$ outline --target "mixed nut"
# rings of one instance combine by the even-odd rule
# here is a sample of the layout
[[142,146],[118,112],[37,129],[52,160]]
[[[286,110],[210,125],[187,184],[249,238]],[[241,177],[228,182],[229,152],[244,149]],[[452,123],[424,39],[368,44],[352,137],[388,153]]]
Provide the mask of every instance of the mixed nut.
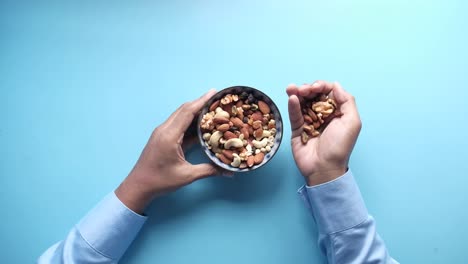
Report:
[[220,161],[233,167],[244,169],[252,167],[259,164],[264,160],[266,153],[271,151],[275,141],[276,129],[275,117],[271,112],[270,106],[265,102],[255,97],[252,93],[243,92],[239,94],[228,94],[211,104],[207,113],[203,115],[200,126],[203,133],[202,137],[206,145],[216,156]]
[[338,108],[335,100],[331,98],[325,94],[321,94],[311,100],[306,100],[302,105],[302,111],[304,120],[303,131],[301,135],[301,140],[303,144],[306,144],[311,137],[315,137],[319,136],[326,126],[333,118],[342,116],[342,114]]

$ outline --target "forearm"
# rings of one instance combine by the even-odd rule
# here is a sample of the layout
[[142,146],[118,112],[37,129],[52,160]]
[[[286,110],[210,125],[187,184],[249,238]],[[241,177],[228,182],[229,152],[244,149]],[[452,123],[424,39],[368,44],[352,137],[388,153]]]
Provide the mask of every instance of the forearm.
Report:
[[147,218],[137,214],[129,209],[118,199],[113,192],[108,195],[79,222],[70,232],[64,240],[56,244],[50,248],[38,259],[38,263],[117,263],[136,236]]
[[319,244],[322,251],[328,258],[329,263],[395,263],[390,257],[383,241],[378,235],[375,228],[375,221],[368,213],[358,187],[351,172],[349,171],[342,176],[332,181],[311,187],[305,186],[299,190],[300,194],[313,215],[319,231]]

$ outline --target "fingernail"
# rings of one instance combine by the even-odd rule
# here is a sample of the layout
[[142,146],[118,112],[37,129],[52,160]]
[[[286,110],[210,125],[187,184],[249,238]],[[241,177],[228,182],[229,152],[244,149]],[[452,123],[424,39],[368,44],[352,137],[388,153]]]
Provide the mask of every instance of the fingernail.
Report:
[[319,87],[320,85],[320,83],[319,82],[316,82],[311,86],[315,87]]

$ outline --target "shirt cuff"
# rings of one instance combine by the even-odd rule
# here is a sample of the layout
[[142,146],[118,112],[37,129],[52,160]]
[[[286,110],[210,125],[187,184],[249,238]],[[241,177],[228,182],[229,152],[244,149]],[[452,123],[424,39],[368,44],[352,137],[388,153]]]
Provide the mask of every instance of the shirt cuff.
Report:
[[302,186],[298,191],[307,208],[310,210],[317,224],[319,231],[324,234],[329,234],[339,232],[353,227],[361,223],[367,219],[368,213],[358,187],[352,173],[349,169],[343,176],[329,182],[314,186]]
[[107,257],[118,261],[123,255],[134,239],[145,222],[147,218],[134,212],[125,206],[117,197],[114,192],[109,194],[77,224],[77,229],[85,241],[93,248],[101,254]]

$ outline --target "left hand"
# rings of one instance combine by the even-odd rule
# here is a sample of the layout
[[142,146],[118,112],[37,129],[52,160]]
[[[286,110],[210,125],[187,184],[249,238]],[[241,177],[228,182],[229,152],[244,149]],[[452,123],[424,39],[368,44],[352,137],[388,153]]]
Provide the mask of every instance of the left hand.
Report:
[[185,103],[178,108],[166,121],[154,130],[138,161],[128,176],[115,191],[116,195],[127,207],[136,212],[141,214],[151,201],[156,197],[175,190],[181,187],[189,184],[197,180],[217,174],[224,173],[212,164],[203,164],[193,165],[185,160],[183,148],[188,141],[193,140],[194,135],[187,133],[199,111],[217,91],[211,90],[203,96],[191,102]]

